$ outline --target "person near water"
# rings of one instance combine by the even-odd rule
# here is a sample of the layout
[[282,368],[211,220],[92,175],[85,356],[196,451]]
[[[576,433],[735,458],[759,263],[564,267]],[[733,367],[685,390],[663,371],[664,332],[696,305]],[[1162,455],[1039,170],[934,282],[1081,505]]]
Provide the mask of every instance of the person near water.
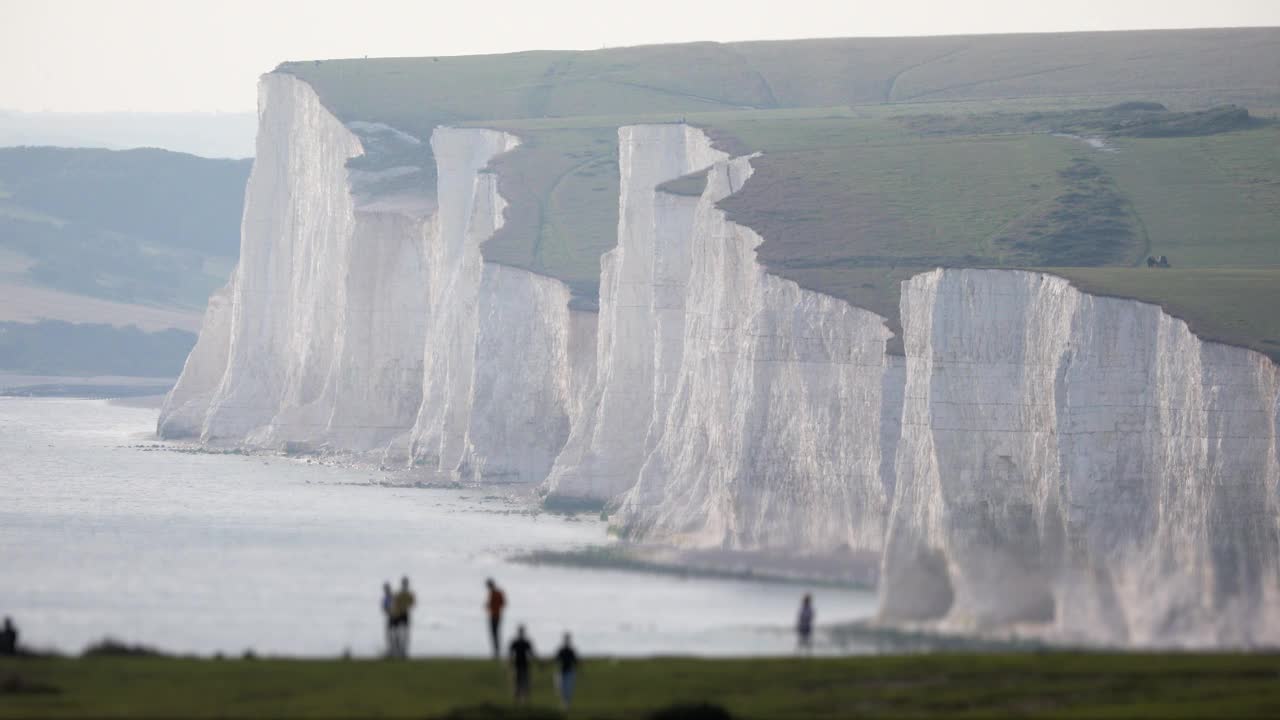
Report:
[[5,617],[2,628],[0,628],[0,656],[12,656],[17,655],[19,634],[10,617]]
[[394,613],[395,597],[390,582],[383,582],[383,593],[381,603],[381,609],[384,616],[385,629],[386,657],[392,657],[395,655],[396,648],[395,627],[392,622]]
[[514,698],[517,703],[527,703],[530,695],[531,679],[531,669],[535,656],[534,648],[526,636],[524,625],[518,625],[516,637],[509,647],[509,656],[511,665],[514,672]]
[[403,576],[400,589],[393,598],[391,624],[394,638],[395,656],[402,658],[408,658],[411,618],[411,613],[416,602],[416,597],[410,588],[409,579]]
[[504,594],[491,577],[486,582],[488,593],[485,607],[487,612],[493,655],[496,660],[500,657],[501,649],[501,625],[502,617],[506,604],[506,599]]
[[812,651],[812,633],[816,615],[810,594],[805,594],[798,614],[796,626],[798,646],[802,651]]
[[558,675],[558,686],[562,709],[567,712],[571,704],[579,661],[577,654],[571,643],[571,635],[566,632],[563,637],[563,642],[555,657]]

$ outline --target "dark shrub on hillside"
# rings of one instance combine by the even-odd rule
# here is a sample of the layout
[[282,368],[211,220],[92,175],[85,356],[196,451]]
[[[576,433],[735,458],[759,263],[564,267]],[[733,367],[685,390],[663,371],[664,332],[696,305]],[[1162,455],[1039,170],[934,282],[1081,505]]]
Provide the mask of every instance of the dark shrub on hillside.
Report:
[[732,716],[722,707],[707,703],[698,703],[694,704],[683,704],[673,705],[657,711],[649,716],[650,720],[731,720]]
[[0,678],[0,695],[39,694],[56,694],[60,692],[59,688],[48,684],[30,680],[15,673]]
[[87,647],[81,657],[163,657],[164,653],[154,648],[141,645],[131,645],[108,637]]
[[517,718],[521,720],[561,720],[565,716],[554,710],[541,707],[516,707],[492,704],[481,704],[456,708],[441,716],[437,716],[436,720],[503,720]]
[[1204,136],[1242,129],[1254,124],[1247,108],[1233,105],[1226,105],[1199,112],[1173,113],[1161,113],[1117,123],[1107,128],[1114,135],[1148,138]]
[[1141,111],[1150,112],[1163,112],[1167,111],[1167,107],[1161,103],[1148,101],[1128,101],[1108,106],[1105,110],[1109,112],[1137,112]]
[[59,321],[43,321],[36,323],[0,322],[0,368],[12,371],[56,375],[115,375],[149,377],[172,377],[179,374],[196,339],[194,333],[173,329],[149,333],[132,326],[121,328],[103,324],[76,324]]

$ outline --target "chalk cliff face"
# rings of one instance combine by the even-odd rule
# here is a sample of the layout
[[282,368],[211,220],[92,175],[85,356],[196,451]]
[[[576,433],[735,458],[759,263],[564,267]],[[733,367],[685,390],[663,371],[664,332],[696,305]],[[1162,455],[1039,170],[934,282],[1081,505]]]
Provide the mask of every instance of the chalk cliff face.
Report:
[[[224,445],[343,453],[449,480],[537,483],[553,498],[609,503],[615,521],[633,539],[697,548],[880,558],[881,617],[961,629],[1029,627],[1058,638],[1104,643],[1238,645],[1280,642],[1280,370],[1257,353],[1201,341],[1154,305],[1084,295],[1054,276],[1016,271],[940,270],[913,277],[903,287],[905,358],[887,355],[884,318],[766,273],[754,256],[761,237],[729,220],[715,205],[751,178],[751,157],[727,157],[696,128],[671,124],[620,128],[621,197],[617,247],[602,258],[599,314],[570,310],[570,292],[560,281],[483,261],[481,246],[503,222],[504,200],[487,165],[519,140],[493,130],[437,128],[430,139],[437,168],[354,166],[352,157],[397,157],[397,146],[424,142],[382,125],[338,122],[306,83],[275,73],[261,82],[258,156],[247,192],[240,268],[211,300],[199,340],[160,415],[159,433]],[[697,172],[706,186],[694,196],[658,190],[664,182]],[[433,177],[434,188],[407,180]]]
[[[750,158],[730,158],[715,150],[702,131],[678,125],[622,127],[619,134],[622,199],[618,245],[603,262],[597,393],[548,481],[552,493],[620,501],[619,521],[634,537],[695,547],[812,552],[879,550],[892,480],[881,476],[881,413],[888,333],[882,318],[765,273],[755,259],[758,235],[729,221],[714,204],[738,189],[751,175]],[[655,186],[695,170],[704,170],[707,184],[700,196],[668,194]]]
[[437,187],[368,194],[360,191],[386,178],[415,174],[416,168],[391,168],[375,172],[349,169],[347,162],[365,152],[362,137],[385,153],[387,144],[419,142],[389,128],[352,122],[362,136],[332,117],[309,86],[286,74],[268,74],[261,83],[258,154],[247,190],[240,267],[227,288],[211,300],[200,341],[160,417],[159,432],[166,437],[196,436],[206,443],[351,453],[395,464],[413,463],[437,476],[535,481],[543,479],[568,433],[569,413],[582,404],[570,379],[594,361],[594,322],[568,310],[569,291],[558,281],[510,268],[484,267],[478,249],[501,224],[504,204],[493,176],[481,171],[497,155],[516,146],[515,137],[491,130],[438,128],[430,140],[436,162]]
[[655,190],[659,184],[711,165],[726,156],[713,150],[699,131],[680,124],[624,127],[619,130],[621,183],[617,247],[602,257],[598,351],[595,380],[581,422],[577,423],[546,485],[553,494],[564,497],[611,501],[632,485],[644,460],[650,423],[661,409],[654,407],[670,396],[671,363],[678,363],[685,286],[687,281],[694,202],[682,202]]
[[186,361],[180,378],[166,397],[161,409],[157,433],[163,437],[199,437],[213,396],[220,385],[225,372],[230,344],[229,334],[230,330],[231,298],[236,284],[235,271],[226,285],[211,295],[196,343]]
[[1156,306],[1082,294],[1060,278],[1027,272],[948,270],[918,275],[907,283],[903,297],[907,373],[895,497],[883,561],[881,614],[890,619],[938,619],[961,628],[1001,626],[1022,622],[1050,623],[1062,638],[1118,643],[1254,644],[1280,642],[1277,523],[1277,408],[1280,374],[1268,359],[1249,351],[1201,341]]

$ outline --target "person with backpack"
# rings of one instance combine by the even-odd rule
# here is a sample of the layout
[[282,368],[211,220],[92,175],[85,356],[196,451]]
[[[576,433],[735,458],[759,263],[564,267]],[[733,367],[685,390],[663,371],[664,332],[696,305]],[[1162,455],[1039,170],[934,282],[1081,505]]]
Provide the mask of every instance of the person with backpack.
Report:
[[536,658],[533,646],[526,636],[524,625],[519,625],[516,637],[509,647],[509,656],[511,665],[514,672],[514,699],[517,704],[527,704],[530,697],[532,665]]
[[579,663],[578,655],[572,645],[570,634],[566,632],[563,637],[563,642],[555,657],[555,661],[557,668],[557,684],[562,708],[565,712],[569,710],[574,692],[577,670]]
[[410,587],[408,578],[403,576],[400,590],[394,595],[392,606],[392,615],[390,620],[394,651],[393,656],[401,658],[407,658],[409,653],[409,641],[410,635],[411,613],[416,602],[416,598]]

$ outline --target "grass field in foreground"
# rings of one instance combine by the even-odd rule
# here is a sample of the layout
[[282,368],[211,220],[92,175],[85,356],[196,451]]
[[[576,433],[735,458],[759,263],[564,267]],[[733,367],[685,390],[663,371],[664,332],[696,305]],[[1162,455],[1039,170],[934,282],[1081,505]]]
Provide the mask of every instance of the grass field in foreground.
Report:
[[[991,655],[947,654],[818,659],[698,660],[693,659],[587,660],[580,675],[577,702],[569,717],[614,718],[647,717],[657,710],[677,704],[710,703],[725,708],[733,717],[750,718],[951,716],[956,717],[1280,717],[1280,656],[1262,655],[1048,653]],[[0,660],[0,717],[115,716],[166,717],[440,717],[556,717],[549,671],[534,673],[534,714],[502,712],[509,705],[506,672],[491,660],[432,660],[411,662],[259,660],[214,661],[147,658]],[[463,714],[458,710],[489,704],[491,713]],[[29,692],[12,692],[14,686],[28,686]]]

